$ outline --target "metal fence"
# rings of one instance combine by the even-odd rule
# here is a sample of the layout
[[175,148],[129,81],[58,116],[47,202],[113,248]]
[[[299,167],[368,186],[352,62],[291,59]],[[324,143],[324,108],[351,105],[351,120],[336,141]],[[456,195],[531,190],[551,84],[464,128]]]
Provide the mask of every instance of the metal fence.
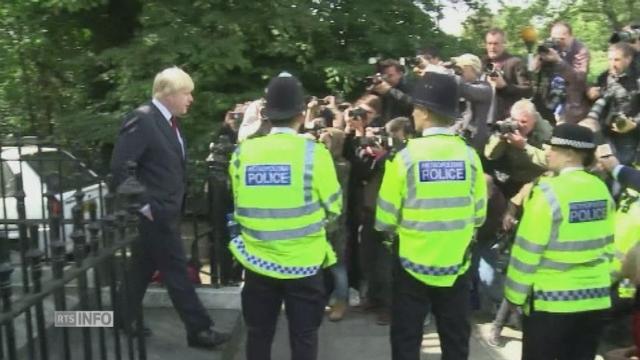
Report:
[[[52,143],[38,139],[20,137],[0,140],[0,295],[0,359],[93,359],[146,358],[144,336],[124,335],[118,326],[111,328],[54,328],[54,311],[75,310],[112,310],[117,303],[127,304],[125,291],[118,292],[124,298],[116,299],[118,287],[127,289],[126,274],[131,243],[137,239],[138,197],[143,190],[135,177],[135,164],[129,164],[129,177],[117,190],[108,188],[109,179],[99,177],[71,154]],[[191,166],[205,175],[196,183],[190,184],[187,201],[192,203],[182,230],[191,229],[191,264],[202,273],[211,277],[210,285],[219,286],[237,282],[239,275],[226,247],[230,237],[228,215],[232,208],[228,182],[226,176],[229,153],[220,154],[220,146],[212,146],[209,159]],[[200,258],[208,259],[209,270],[203,270]],[[138,325],[142,325],[142,315],[139,311]],[[201,248],[209,253],[201,257]]]

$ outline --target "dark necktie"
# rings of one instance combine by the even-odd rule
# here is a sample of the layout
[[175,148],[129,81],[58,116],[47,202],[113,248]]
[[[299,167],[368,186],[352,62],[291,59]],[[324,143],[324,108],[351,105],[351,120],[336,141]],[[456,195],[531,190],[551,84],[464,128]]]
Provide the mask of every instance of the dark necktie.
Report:
[[176,136],[179,136],[179,130],[177,122],[177,118],[174,116],[173,115],[170,119],[172,129],[173,129],[176,134]]

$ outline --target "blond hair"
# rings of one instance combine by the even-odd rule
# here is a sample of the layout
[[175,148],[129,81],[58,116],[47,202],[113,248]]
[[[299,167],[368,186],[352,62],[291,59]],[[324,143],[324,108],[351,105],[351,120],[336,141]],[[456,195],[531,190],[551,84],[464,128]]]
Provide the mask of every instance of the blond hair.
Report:
[[186,91],[191,92],[194,88],[194,83],[191,77],[184,71],[175,66],[173,67],[167,68],[158,73],[155,77],[153,85],[153,98],[160,99],[176,93],[180,91]]

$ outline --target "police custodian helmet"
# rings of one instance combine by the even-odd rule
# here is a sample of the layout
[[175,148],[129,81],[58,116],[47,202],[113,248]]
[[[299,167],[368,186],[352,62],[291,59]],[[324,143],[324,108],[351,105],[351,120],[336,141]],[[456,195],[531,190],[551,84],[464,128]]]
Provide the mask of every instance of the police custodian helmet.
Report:
[[450,118],[454,118],[458,116],[458,102],[459,98],[458,91],[458,85],[454,76],[435,72],[426,72],[416,83],[412,93],[413,103],[426,108],[442,116]]
[[568,123],[564,123],[557,126],[553,129],[552,137],[549,141],[549,145],[571,148],[577,150],[583,150],[587,151],[596,149],[593,131],[583,126]]
[[292,74],[285,72],[281,72],[278,76],[271,79],[266,89],[265,100],[265,104],[263,114],[268,120],[284,120],[292,118],[305,110],[305,106],[304,91],[301,83]]

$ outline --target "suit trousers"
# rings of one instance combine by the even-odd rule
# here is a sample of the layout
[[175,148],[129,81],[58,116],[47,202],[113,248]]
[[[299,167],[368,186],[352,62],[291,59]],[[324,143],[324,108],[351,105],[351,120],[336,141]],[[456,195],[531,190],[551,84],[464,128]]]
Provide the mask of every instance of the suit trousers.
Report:
[[131,269],[128,275],[129,295],[128,302],[132,311],[124,316],[130,322],[136,319],[137,311],[141,311],[141,306],[144,295],[154,272],[158,269],[162,274],[163,280],[173,304],[185,326],[188,334],[192,334],[213,327],[213,322],[197,296],[193,283],[189,280],[187,272],[187,262],[180,234],[180,221],[178,216],[168,216],[156,210],[153,222],[141,215],[139,226],[140,240],[135,242],[132,247]]
[[470,321],[470,282],[468,272],[459,276],[451,287],[439,287],[426,285],[415,278],[401,267],[397,259],[394,268],[394,276],[392,305],[391,336],[392,360],[420,360],[420,349],[423,337],[423,324],[430,305],[431,311],[435,317],[442,350],[442,360],[467,360],[469,353]]
[[312,276],[296,279],[278,279],[265,276],[251,271],[247,269],[245,275],[245,283],[241,294],[243,315],[248,330],[246,346],[247,360],[271,360],[271,348],[283,300],[289,327],[289,337],[292,360],[317,360],[318,346],[318,329],[321,324],[326,303],[323,275],[323,270]]
[[522,360],[593,360],[596,354],[599,340],[604,325],[608,310],[589,311],[574,313],[550,313],[535,310],[523,318],[523,343]]

